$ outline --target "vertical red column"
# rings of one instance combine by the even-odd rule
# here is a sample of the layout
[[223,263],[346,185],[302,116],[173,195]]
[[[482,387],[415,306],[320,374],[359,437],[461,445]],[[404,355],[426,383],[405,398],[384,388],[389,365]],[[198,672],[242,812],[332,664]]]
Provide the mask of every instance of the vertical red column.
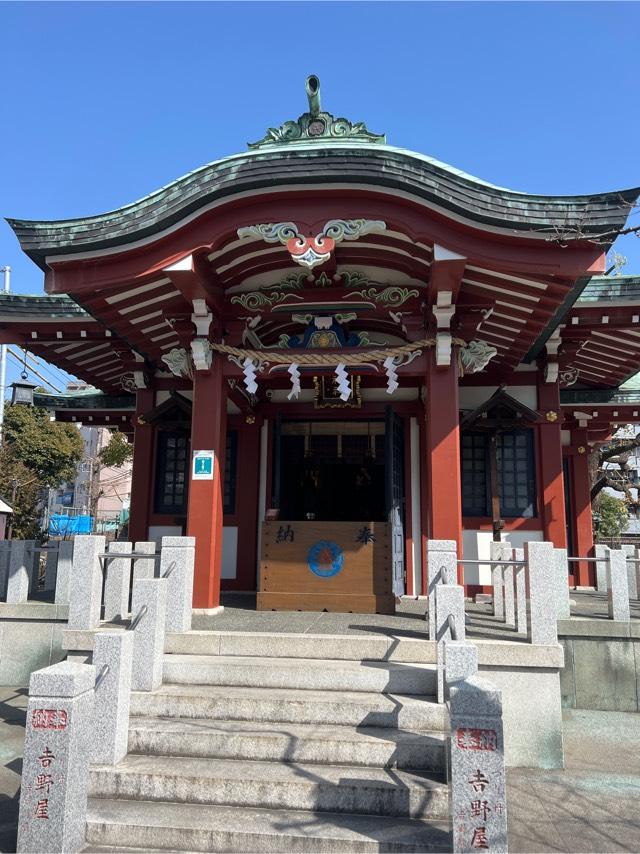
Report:
[[131,497],[130,502],[129,540],[133,542],[148,540],[148,533],[153,475],[154,428],[144,422],[144,414],[154,408],[155,402],[155,391],[148,389],[137,390],[136,397],[136,408],[133,425],[134,429]]
[[223,374],[223,358],[214,355],[210,372],[196,371],[194,375],[191,443],[192,455],[200,451],[213,452],[214,460],[211,479],[194,479],[193,462],[191,463],[187,523],[187,535],[196,537],[193,608],[210,609],[220,605],[220,584],[223,524],[223,503],[224,463],[226,439],[226,393]]
[[[592,556],[594,543],[593,536],[591,494],[591,488],[589,468],[589,449],[586,430],[577,430],[572,433],[571,462],[571,488],[572,506],[571,510],[572,518],[573,551],[575,555],[585,557]],[[595,564],[581,561],[574,565],[577,586],[595,586]]]
[[538,382],[538,409],[542,415],[542,422],[539,427],[539,448],[541,484],[542,516],[544,539],[553,543],[556,548],[567,548],[565,502],[561,432],[562,416],[558,383],[546,383],[541,371]]
[[[427,389],[427,445],[428,499],[430,528],[429,538],[456,540],[459,555],[462,555],[462,523],[458,375],[456,347],[451,356],[451,364],[447,366],[435,366],[435,348],[428,350]],[[461,566],[458,575],[461,580],[463,576]]]

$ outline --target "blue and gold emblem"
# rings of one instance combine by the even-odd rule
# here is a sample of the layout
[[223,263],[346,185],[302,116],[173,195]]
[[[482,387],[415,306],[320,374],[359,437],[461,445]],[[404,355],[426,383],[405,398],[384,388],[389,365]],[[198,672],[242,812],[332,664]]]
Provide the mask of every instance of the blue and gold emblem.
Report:
[[307,558],[309,568],[315,574],[320,577],[327,578],[337,575],[342,569],[344,560],[344,555],[342,549],[336,543],[326,540],[320,540],[312,545],[309,550]]

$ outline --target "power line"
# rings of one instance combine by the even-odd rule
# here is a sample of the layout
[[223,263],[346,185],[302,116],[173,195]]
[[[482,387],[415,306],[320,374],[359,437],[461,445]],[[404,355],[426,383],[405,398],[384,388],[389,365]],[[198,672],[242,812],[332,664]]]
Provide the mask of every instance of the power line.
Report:
[[57,393],[61,393],[61,390],[54,385],[51,381],[44,377],[27,362],[26,358],[23,358],[18,355],[10,348],[8,348],[8,354],[17,362],[19,366],[23,366],[29,372],[36,376]]

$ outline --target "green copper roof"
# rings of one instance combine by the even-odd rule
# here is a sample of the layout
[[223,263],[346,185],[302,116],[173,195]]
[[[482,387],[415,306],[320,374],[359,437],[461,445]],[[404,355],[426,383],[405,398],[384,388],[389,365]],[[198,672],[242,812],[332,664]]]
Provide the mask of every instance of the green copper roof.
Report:
[[607,405],[636,405],[640,404],[640,390],[600,389],[595,388],[591,389],[569,389],[560,389],[560,402],[564,405],[594,404]]
[[590,280],[577,301],[575,305],[584,305],[592,302],[617,301],[627,301],[640,302],[640,276],[605,276],[603,277],[594,277]]
[[130,394],[115,396],[104,394],[92,386],[85,390],[60,394],[34,393],[34,405],[49,410],[71,409],[96,410],[135,410],[135,396]]
[[89,217],[56,221],[8,220],[25,252],[45,270],[47,257],[119,247],[154,236],[215,201],[259,190],[285,190],[291,186],[356,185],[408,194],[477,226],[539,236],[561,234],[567,240],[605,234],[602,247],[606,249],[626,220],[630,207],[640,194],[640,188],[591,195],[569,196],[532,195],[492,185],[430,157],[384,144],[384,136],[369,132],[364,124],[336,118],[320,109],[318,80],[312,76],[306,81],[310,111],[276,129],[270,129],[262,140],[251,145],[251,151],[222,158],[185,175],[144,198],[113,211]]
[[0,314],[7,317],[27,314],[32,315],[42,315],[52,318],[81,317],[93,320],[93,318],[72,299],[65,295],[50,296],[46,295],[29,295],[0,293]]

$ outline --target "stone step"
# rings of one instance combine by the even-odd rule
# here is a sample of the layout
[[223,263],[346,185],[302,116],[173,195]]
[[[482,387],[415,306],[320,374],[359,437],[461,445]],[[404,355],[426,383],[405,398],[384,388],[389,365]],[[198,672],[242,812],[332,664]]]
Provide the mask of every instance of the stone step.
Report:
[[204,852],[263,852],[269,854],[340,854],[379,852],[439,852],[451,850],[451,840],[448,822],[428,822],[410,819],[310,812],[205,806],[194,804],[162,803],[101,799],[89,801],[86,851],[160,850]]
[[390,728],[332,726],[324,725],[259,723],[243,721],[213,721],[200,719],[148,717],[133,717],[130,722],[128,748],[130,753],[281,762],[298,762],[308,764],[349,765],[427,770],[445,773],[445,738],[443,733],[398,731]]
[[170,654],[165,655],[163,669],[164,681],[173,683],[276,688],[306,689],[326,691],[358,691],[425,695],[434,693],[436,685],[436,665],[372,661],[342,661],[315,659],[274,659],[255,656],[217,656]]
[[267,809],[305,810],[444,820],[448,819],[448,788],[441,778],[427,773],[352,766],[329,766],[251,761],[131,755],[115,766],[90,766],[90,795],[109,798],[209,804]]
[[432,697],[421,695],[406,696],[369,692],[296,690],[291,688],[274,688],[266,690],[252,687],[200,685],[165,684],[155,692],[131,692],[131,715],[246,721],[291,724],[299,723],[306,724],[386,727],[423,731],[442,731],[445,726],[445,707],[434,702]]
[[346,660],[359,661],[368,660],[426,663],[435,664],[435,642],[429,641],[426,623],[416,619],[416,638],[410,638],[379,635],[326,635],[290,633],[198,631],[167,634],[165,648],[166,653],[185,654],[237,656],[254,656],[276,658],[294,658]]

